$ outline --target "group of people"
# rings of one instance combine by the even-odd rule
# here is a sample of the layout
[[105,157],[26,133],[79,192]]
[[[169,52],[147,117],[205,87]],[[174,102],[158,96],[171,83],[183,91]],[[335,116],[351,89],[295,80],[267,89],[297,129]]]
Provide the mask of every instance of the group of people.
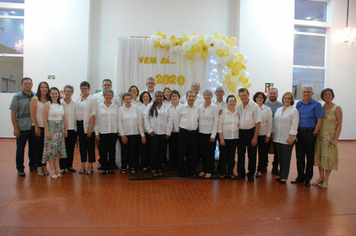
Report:
[[[220,150],[218,169],[220,178],[247,179],[252,182],[267,172],[269,150],[272,146],[275,152],[272,170],[280,184],[285,184],[289,175],[291,156],[294,144],[296,143],[298,177],[291,183],[302,183],[306,186],[316,185],[327,189],[330,172],[338,166],[337,141],[341,131],[342,121],[342,109],[332,102],[334,95],[333,90],[328,88],[322,91],[321,97],[325,102],[324,106],[312,98],[313,90],[311,86],[304,87],[302,92],[303,98],[294,108],[294,96],[289,91],[283,95],[282,102],[278,102],[278,90],[272,87],[267,98],[264,92],[257,92],[251,100],[248,89],[242,88],[237,92],[242,102],[238,105],[235,95],[230,95],[224,100],[225,90],[220,86],[214,92],[208,89],[199,95],[200,83],[193,82],[190,89],[182,98],[178,91],[167,87],[162,91],[154,91],[155,79],[151,77],[146,80],[147,89],[140,92],[137,86],[133,85],[121,97],[112,90],[112,81],[104,78],[102,85],[103,91],[90,95],[90,84],[85,81],[80,84],[80,97],[75,101],[71,100],[75,88],[69,84],[64,87],[64,96],[61,100],[58,88],[54,87],[50,88],[47,82],[41,82],[35,95],[32,91],[32,78],[24,77],[21,82],[23,91],[14,96],[10,106],[14,134],[17,138],[16,164],[19,176],[25,176],[24,167],[24,149],[28,139],[29,147],[30,171],[36,171],[39,176],[50,174],[53,179],[57,179],[68,171],[77,172],[73,167],[73,157],[75,145],[78,138],[81,161],[80,174],[92,174],[95,160],[95,142],[98,142],[99,156],[99,168],[102,174],[114,174],[117,139],[121,145],[121,160],[120,173],[124,174],[128,171],[134,174],[140,167],[144,171],[150,171],[154,177],[163,175],[163,168],[168,162],[181,178],[197,174],[203,178],[210,178],[215,168],[215,148],[218,141]],[[320,178],[311,184],[314,163],[319,169]],[[248,155],[248,166],[247,173],[245,168],[246,150]],[[200,160],[202,171],[195,173]],[[237,176],[233,171],[237,160]],[[48,160],[50,171],[45,167]],[[169,163],[167,159],[167,149],[169,153]]]

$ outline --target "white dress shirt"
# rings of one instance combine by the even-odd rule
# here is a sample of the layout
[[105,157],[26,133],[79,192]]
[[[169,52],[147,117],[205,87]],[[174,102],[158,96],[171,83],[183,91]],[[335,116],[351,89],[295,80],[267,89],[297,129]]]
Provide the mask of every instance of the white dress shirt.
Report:
[[288,144],[287,141],[289,139],[289,135],[294,135],[294,141],[296,138],[296,136],[298,132],[299,118],[299,113],[297,109],[292,106],[289,106],[282,115],[283,107],[278,108],[275,113],[274,120],[273,130],[274,136],[274,140],[272,141],[283,144]]
[[145,126],[147,130],[148,133],[151,133],[153,130],[157,135],[161,135],[165,134],[170,136],[172,131],[173,123],[173,112],[170,104],[168,103],[164,103],[163,101],[161,108],[157,108],[158,113],[157,118],[154,113],[153,116],[149,116],[149,112],[153,104],[148,104],[148,105],[144,112],[144,116]]
[[[37,101],[36,115],[36,119],[38,126],[43,128],[44,127],[43,120],[43,113],[44,103],[40,102],[37,97],[38,96],[34,96],[34,97]],[[32,122],[32,126],[34,125]]]
[[199,112],[199,108],[195,105],[192,107],[189,106],[188,103],[186,103],[181,106],[180,106],[178,112],[177,110],[177,115],[178,123],[179,127],[184,129],[192,131],[197,129],[198,127]]
[[65,114],[67,127],[67,130],[72,130],[76,131],[77,130],[76,123],[76,104],[73,100],[68,104],[63,100],[65,99],[61,99],[61,103],[63,106]]
[[272,112],[271,108],[263,104],[260,108],[261,112],[261,123],[259,132],[259,136],[264,136],[269,137],[271,136],[273,123],[272,118]]
[[175,108],[172,104],[171,106],[173,114],[173,131],[171,132],[178,133],[179,131],[178,116],[177,118],[179,107],[183,106],[184,105],[178,102],[177,106]]
[[143,105],[139,106],[138,110],[138,114],[139,118],[141,121],[143,125],[144,132],[147,133],[147,131],[144,121],[144,116],[143,114],[147,106],[145,104],[141,104]]
[[223,109],[227,109],[227,105],[223,97],[223,100],[220,102],[219,102],[215,99],[214,98],[212,102],[220,109],[218,110]]
[[139,107],[143,104],[141,103],[139,98],[138,96],[135,102],[132,98],[131,104],[136,106]]
[[[121,98],[117,95],[119,94],[114,93],[114,96],[112,100],[112,103],[117,105],[119,107],[123,106],[122,105]],[[102,90],[101,92],[99,92],[93,95],[97,100],[98,102],[99,105],[100,103],[105,101],[104,95]]]
[[131,105],[128,109],[125,104],[123,106],[119,108],[119,132],[121,136],[126,135],[135,135],[140,134],[142,138],[143,137],[144,137],[143,125],[141,120],[139,119],[138,114],[138,107],[134,105]]
[[215,104],[211,103],[208,107],[204,108],[204,103],[199,106],[199,133],[207,134],[211,134],[211,138],[215,139],[217,131],[218,119],[219,115],[219,111],[218,107]]
[[[81,101],[82,97],[82,96],[79,97],[75,104],[76,104],[76,110],[77,110],[76,114],[77,118],[76,119],[80,121],[83,120],[84,132],[85,133],[87,133],[88,131],[89,124],[91,117],[96,115],[97,103],[97,99],[93,97],[95,96],[90,95],[83,101]],[[94,132],[94,128],[95,124],[93,124],[92,129],[90,132]]]
[[[198,94],[197,93],[196,98],[194,105],[198,107],[199,107],[199,105],[205,102],[203,95]],[[183,104],[187,102],[186,97],[186,95],[185,95],[178,101]]]
[[96,115],[95,124],[95,133],[96,135],[103,134],[118,133],[118,124],[119,122],[118,117],[118,113],[119,107],[115,104],[112,103],[108,108],[104,103],[105,102],[101,102],[98,106]]
[[256,123],[261,122],[261,111],[259,107],[255,102],[250,99],[247,105],[243,109],[243,103],[239,104],[236,109],[238,111],[239,117],[239,128],[242,129],[246,130],[254,128]]
[[219,116],[218,129],[218,133],[222,133],[224,139],[238,139],[239,137],[239,116],[237,111],[231,112],[227,109],[224,109],[222,114]]

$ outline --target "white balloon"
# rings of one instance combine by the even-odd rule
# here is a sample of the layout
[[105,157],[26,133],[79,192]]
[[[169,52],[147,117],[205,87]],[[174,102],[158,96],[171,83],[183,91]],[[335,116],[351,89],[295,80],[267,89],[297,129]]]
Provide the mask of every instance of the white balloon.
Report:
[[245,65],[246,64],[248,63],[248,59],[245,55],[244,58],[242,61]]
[[244,88],[241,86],[237,86],[235,90],[236,93],[238,94],[239,89]]
[[210,45],[213,41],[213,36],[211,35],[207,35],[204,40],[205,45],[210,46]]
[[191,44],[188,42],[184,42],[182,46],[182,49],[185,51],[189,51],[191,48]]
[[239,72],[238,77],[243,76],[247,73],[243,70],[239,70]]
[[234,76],[231,78],[231,82],[236,83],[238,82],[238,77],[237,76]]
[[191,45],[194,45],[198,43],[199,41],[199,37],[195,35],[191,37],[189,41]]
[[220,59],[221,65],[225,66],[229,60],[228,59],[227,57],[221,57],[221,61]]
[[167,44],[168,46],[172,46],[172,41],[171,40],[167,40]]
[[230,53],[227,57],[229,60],[230,61],[231,60],[235,60],[236,54],[235,54],[231,52]]
[[177,52],[181,50],[181,46],[179,45],[176,46],[172,48],[176,48],[176,50]]
[[209,55],[215,55],[216,54],[216,50],[215,47],[209,47],[208,52]]
[[168,49],[172,52],[175,52],[175,47],[171,47]]
[[164,39],[162,40],[161,40],[160,44],[163,46],[167,45],[167,41]]
[[156,41],[156,36],[154,35],[152,35],[151,38],[152,41]]
[[225,41],[224,41],[220,39],[221,40],[217,40],[215,44],[216,49],[220,49],[224,48],[226,44]]
[[225,68],[226,75],[227,74],[231,74],[231,69],[229,68]]
[[231,48],[230,52],[233,53],[237,54],[238,52],[238,48],[235,46]]
[[229,45],[226,45],[225,47],[225,51],[228,52],[230,52],[231,48]]
[[186,55],[186,52],[181,48],[179,51],[180,54],[182,55]]
[[245,73],[245,77],[246,75],[249,79],[250,77],[250,73],[246,72]]
[[157,36],[156,39],[156,41],[161,42],[162,41],[162,37],[161,36]]

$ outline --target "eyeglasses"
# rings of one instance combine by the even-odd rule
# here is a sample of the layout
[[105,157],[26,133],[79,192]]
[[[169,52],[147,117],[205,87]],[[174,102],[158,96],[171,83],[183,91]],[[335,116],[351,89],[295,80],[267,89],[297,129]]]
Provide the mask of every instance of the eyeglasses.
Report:
[[85,87],[82,87],[79,89],[83,90],[87,90],[89,88]]
[[216,93],[224,93],[224,91],[216,91]]
[[192,86],[192,88],[200,88],[200,86]]

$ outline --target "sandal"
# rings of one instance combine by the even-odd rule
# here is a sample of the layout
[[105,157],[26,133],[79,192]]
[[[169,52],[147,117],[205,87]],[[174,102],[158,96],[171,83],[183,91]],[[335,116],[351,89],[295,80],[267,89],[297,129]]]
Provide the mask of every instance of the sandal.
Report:
[[62,177],[62,175],[60,169],[58,169],[56,170],[57,174],[58,177]]
[[158,173],[161,177],[163,175],[163,171],[162,170],[158,170]]
[[131,168],[130,171],[132,174],[136,173],[136,172],[134,168]]
[[[55,174],[50,176],[52,177],[50,178],[54,179],[58,179],[58,175]],[[56,173],[56,171],[49,171],[52,173]]]
[[126,174],[126,169],[121,169],[120,172],[122,174]]
[[319,180],[317,180],[311,184],[314,186],[317,186],[321,184],[322,182],[322,181],[318,179]]
[[262,172],[257,172],[256,177],[257,178],[263,177],[262,176]]
[[49,175],[49,171],[48,171],[46,166],[42,166],[43,172],[45,175]]
[[203,171],[199,173],[199,176],[202,177],[205,175],[205,171],[204,173]]
[[209,179],[211,177],[211,173],[206,173],[204,177],[205,178]]
[[320,188],[327,189],[328,187],[328,183],[327,182],[323,182],[323,183],[319,185]]
[[225,179],[226,177],[224,175],[220,175],[220,179]]
[[235,179],[235,175],[230,175],[229,178],[231,179]]
[[81,169],[80,171],[79,169],[79,174],[85,174],[85,170]]
[[157,175],[158,177],[158,173],[154,170],[153,171],[152,169],[151,174],[156,177]]

